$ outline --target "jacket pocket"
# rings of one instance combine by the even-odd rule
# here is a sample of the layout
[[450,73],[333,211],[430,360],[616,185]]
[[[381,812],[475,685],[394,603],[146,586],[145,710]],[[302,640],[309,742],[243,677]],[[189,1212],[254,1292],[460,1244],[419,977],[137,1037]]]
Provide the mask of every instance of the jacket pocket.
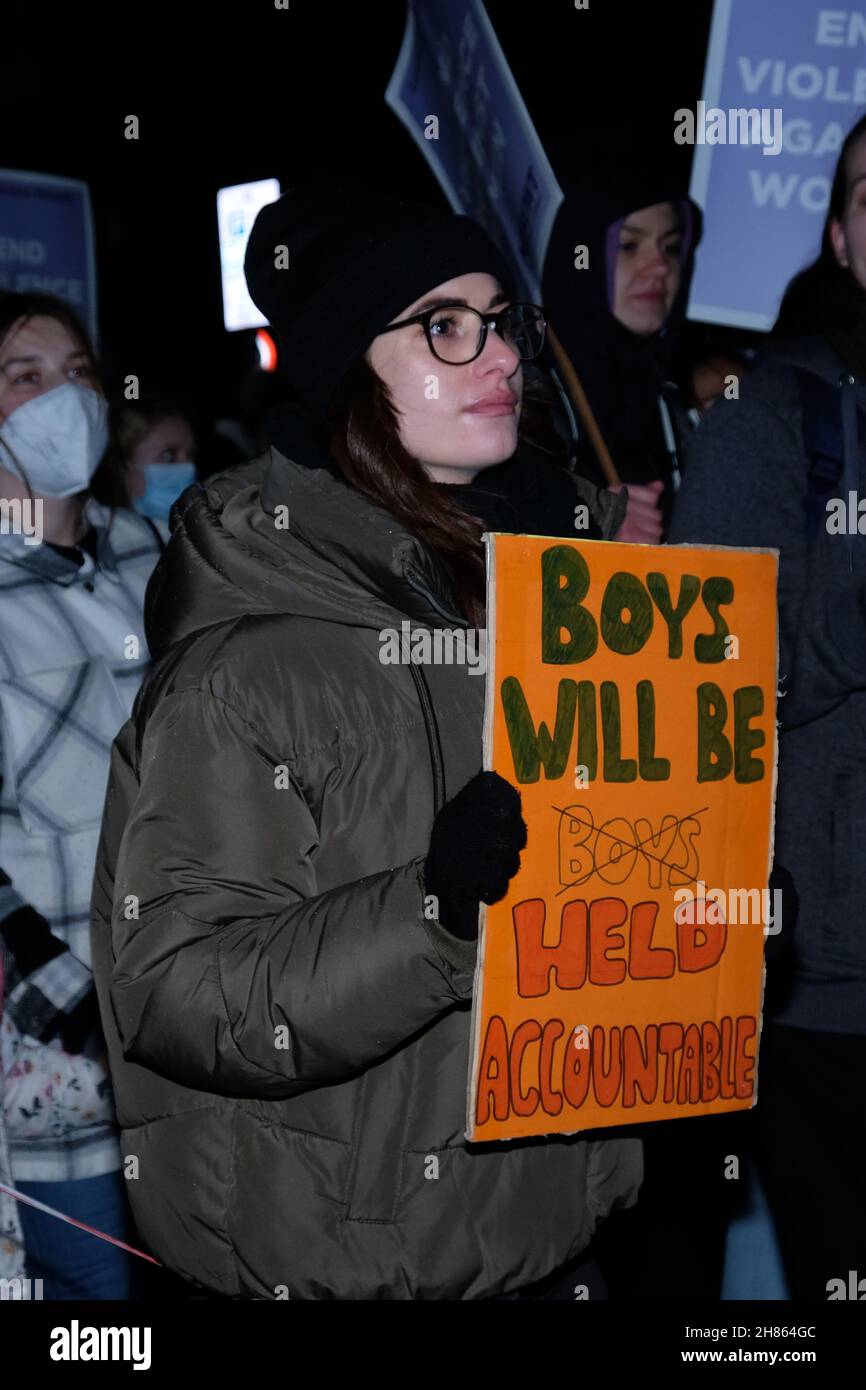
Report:
[[402,1152],[408,1127],[412,1088],[407,1083],[412,1066],[414,1048],[407,1048],[366,1071],[359,1100],[358,1115],[349,1179],[346,1220],[386,1223],[394,1221],[402,1164]]
[[65,835],[100,826],[108,774],[111,744],[127,715],[105,660],[99,657],[74,665],[0,681],[3,756],[24,830],[28,835],[45,837]]

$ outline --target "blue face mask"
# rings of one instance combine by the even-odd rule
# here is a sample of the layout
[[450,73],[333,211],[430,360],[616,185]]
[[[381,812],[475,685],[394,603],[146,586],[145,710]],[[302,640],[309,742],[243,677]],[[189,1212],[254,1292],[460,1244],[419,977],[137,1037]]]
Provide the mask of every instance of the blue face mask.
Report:
[[136,510],[152,519],[167,520],[172,504],[187,487],[197,481],[197,469],[193,461],[174,463],[147,463],[142,466],[145,480],[145,490],[142,496],[134,499],[133,505]]

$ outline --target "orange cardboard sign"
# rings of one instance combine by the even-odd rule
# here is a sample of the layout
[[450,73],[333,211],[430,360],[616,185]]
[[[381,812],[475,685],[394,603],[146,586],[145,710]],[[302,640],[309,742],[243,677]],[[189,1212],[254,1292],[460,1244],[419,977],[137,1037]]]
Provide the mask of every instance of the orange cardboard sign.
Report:
[[519,788],[529,839],[505,900],[483,909],[475,989],[466,1137],[474,1142],[557,1133],[748,1108],[755,1103],[765,935],[780,929],[778,894],[768,893],[776,774],[777,552],[684,546],[659,547],[493,534],[488,537],[488,650],[484,763]]

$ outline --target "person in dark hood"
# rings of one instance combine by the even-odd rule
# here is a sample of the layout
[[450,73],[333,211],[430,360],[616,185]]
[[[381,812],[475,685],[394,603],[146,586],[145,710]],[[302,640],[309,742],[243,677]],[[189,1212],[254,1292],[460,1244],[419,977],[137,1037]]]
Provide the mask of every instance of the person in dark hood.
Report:
[[[468,663],[390,659],[392,633],[466,631],[484,616],[483,524],[447,496],[514,455],[523,418],[523,363],[538,356],[546,327],[539,306],[513,303],[508,265],[472,219],[380,196],[294,189],[259,212],[245,253],[250,294],[279,334],[291,387],[301,408],[281,416],[282,447],[187,490],[171,511],[171,538],[148,594],[147,631],[160,662],[115,744],[92,904],[95,971],[127,1152],[142,1156],[130,1198],[142,1237],[167,1267],[218,1295],[250,1298],[414,1300],[507,1298],[573,1267],[610,1210],[635,1202],[641,1175],[640,1140],[574,1135],[496,1145],[464,1141],[479,906],[504,897],[527,839],[516,788],[482,766],[483,683]],[[603,538],[621,522],[622,499],[612,498],[594,517]],[[575,479],[571,503],[596,491]]]
[[832,186],[819,257],[790,283],[769,343],[741,387],[738,400],[718,400],[693,438],[669,536],[672,542],[774,548],[779,551],[779,751],[775,837],[776,855],[788,866],[799,905],[796,917],[783,916],[779,958],[769,962],[760,1055],[757,1118],[764,1176],[793,1298],[846,1298],[849,1270],[866,1271],[866,1217],[862,1194],[866,1111],[862,1078],[866,1061],[866,853],[866,542],[860,497],[866,475],[866,116],[853,127],[843,144]]
[[[605,146],[602,157],[584,162],[581,175],[560,177],[565,195],[555,221],[544,264],[543,295],[551,323],[580,380],[621,482],[629,486],[632,528],[617,539],[659,541],[679,480],[683,436],[688,430],[687,411],[666,379],[686,309],[702,220],[700,209],[685,193],[680,171],[635,164],[633,154],[619,156],[615,146]],[[588,434],[582,429],[578,449],[578,467],[584,475],[602,484],[607,480]]]

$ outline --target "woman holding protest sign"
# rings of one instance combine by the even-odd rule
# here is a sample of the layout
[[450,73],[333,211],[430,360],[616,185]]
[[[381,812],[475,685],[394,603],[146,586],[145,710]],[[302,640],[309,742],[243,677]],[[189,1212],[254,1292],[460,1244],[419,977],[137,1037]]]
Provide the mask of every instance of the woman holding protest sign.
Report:
[[862,1196],[864,1108],[861,1078],[866,1056],[866,939],[862,924],[866,877],[862,830],[866,817],[866,532],[858,503],[866,461],[866,116],[855,125],[844,142],[833,181],[820,254],[788,287],[770,343],[735,401],[722,401],[711,411],[695,437],[671,530],[671,540],[727,545],[773,547],[779,549],[780,688],[776,854],[789,867],[800,904],[795,922],[787,912],[778,942],[780,957],[769,962],[756,1115],[762,1140],[764,1182],[775,1214],[792,1295],[815,1299],[863,1297],[849,1291],[849,1274],[866,1270],[866,1220]]
[[[93,949],[114,1081],[140,1168],[130,1194],[140,1231],[166,1265],[219,1295],[251,1298],[464,1299],[507,1297],[574,1268],[607,1211],[634,1202],[642,1168],[638,1141],[578,1137],[471,1147],[463,1141],[479,904],[503,898],[526,839],[517,790],[494,773],[480,773],[483,685],[466,666],[384,662],[382,637],[408,620],[416,629],[466,629],[484,622],[482,524],[446,495],[515,455],[524,418],[523,363],[538,355],[545,330],[539,307],[512,303],[507,265],[477,223],[442,211],[374,196],[293,190],[258,214],[245,264],[252,297],[278,330],[299,409],[282,415],[271,454],[200,485],[178,525],[149,594],[147,633],[161,660],[116,744],[94,894]],[[595,535],[608,535],[621,523],[623,502],[570,479],[569,506],[586,505]]]

